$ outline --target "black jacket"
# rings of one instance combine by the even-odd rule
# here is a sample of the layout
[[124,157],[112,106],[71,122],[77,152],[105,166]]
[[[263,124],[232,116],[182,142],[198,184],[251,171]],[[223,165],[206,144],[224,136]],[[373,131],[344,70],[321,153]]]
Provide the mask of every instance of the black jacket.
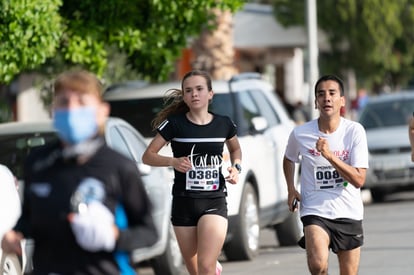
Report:
[[74,159],[63,159],[62,154],[62,147],[59,143],[49,145],[36,151],[28,157],[24,175],[25,189],[22,215],[15,229],[21,231],[25,237],[35,239],[35,248],[33,260],[35,274],[41,274],[52,272],[63,274],[119,274],[119,268],[113,252],[89,252],[82,249],[77,243],[71,229],[67,216],[74,209],[75,193],[84,182],[100,182],[104,192],[103,203],[115,214],[115,208],[121,204],[125,210],[128,223],[128,228],[122,229],[116,244],[116,251],[129,252],[134,249],[151,245],[157,240],[157,234],[151,214],[151,205],[146,193],[135,163],[102,143],[94,154],[85,163],[80,164]]

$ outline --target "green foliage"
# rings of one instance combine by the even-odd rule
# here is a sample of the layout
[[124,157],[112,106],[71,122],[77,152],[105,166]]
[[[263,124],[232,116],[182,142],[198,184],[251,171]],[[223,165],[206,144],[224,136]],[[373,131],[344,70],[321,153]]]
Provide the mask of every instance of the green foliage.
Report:
[[[212,15],[211,10],[217,8],[234,10],[241,7],[242,1],[226,0],[222,1],[208,0],[178,1],[162,0],[130,1],[108,0],[103,2],[94,0],[77,0],[73,1],[66,1],[62,9],[62,14],[67,20],[69,29],[95,34],[95,44],[99,41],[106,45],[114,45],[128,56],[127,63],[135,70],[141,73],[143,77],[154,81],[165,80],[173,68],[175,60],[180,56],[182,50],[187,44],[189,37],[198,35],[203,27],[210,27]],[[99,64],[95,63],[103,68],[105,64]]]
[[[242,6],[244,0],[174,0],[53,0],[0,0],[0,84],[8,84],[22,72],[35,71],[45,75],[45,79],[38,80],[42,98],[46,106],[51,102],[51,80],[57,73],[75,67],[90,69],[108,82],[137,78],[153,81],[165,80],[173,70],[175,62],[190,39],[195,37],[206,27],[214,27],[214,17],[212,11],[218,9],[235,11]],[[9,119],[10,111],[7,104],[0,100],[0,121]]]
[[[414,40],[414,0],[366,0],[362,1],[354,0],[326,0],[317,2],[318,18],[318,27],[327,34],[332,51],[320,56],[320,65],[322,70],[338,73],[350,69],[355,70],[358,78],[368,84],[378,87],[389,85],[393,87],[404,85],[412,76],[414,72],[414,47],[412,47]],[[305,24],[305,10],[304,1],[273,0],[275,14],[279,22],[286,26]]]
[[234,11],[242,6],[244,0],[178,0],[174,1],[168,0],[62,0],[0,0],[0,83],[8,83],[21,72],[29,70],[39,70],[40,65],[43,72],[54,73],[75,66],[91,70],[101,76],[115,74],[107,72],[111,52],[116,51],[126,57],[125,62],[127,67],[134,70],[144,78],[156,81],[166,79],[172,70],[174,63],[187,43],[189,38],[197,36],[204,27],[212,27],[213,15],[211,11],[217,8]]
[[89,69],[101,76],[113,76],[117,73],[107,71],[118,69],[107,65],[112,62],[109,58],[117,52],[116,56],[121,56],[125,67],[135,71],[143,78],[155,81],[166,79],[172,70],[175,61],[181,53],[181,49],[187,45],[188,39],[199,34],[203,27],[211,27],[213,15],[211,11],[216,8],[235,10],[242,6],[243,0],[225,0],[221,1],[209,0],[176,1],[164,0],[147,0],[143,1],[123,0],[73,0],[69,1],[51,0],[0,0],[0,83],[10,83],[19,73],[30,70],[40,70],[52,74],[75,66]]
[[18,0],[0,0],[0,83],[8,83],[19,73],[25,70],[33,69],[45,62],[47,58],[54,55],[59,44],[62,33],[61,18],[58,13],[58,9],[61,3],[59,0],[32,0],[28,1]]

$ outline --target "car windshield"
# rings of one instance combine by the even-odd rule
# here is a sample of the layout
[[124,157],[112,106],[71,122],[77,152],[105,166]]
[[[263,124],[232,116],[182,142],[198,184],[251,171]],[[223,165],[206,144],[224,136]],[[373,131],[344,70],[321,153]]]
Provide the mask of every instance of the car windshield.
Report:
[[388,127],[407,125],[409,120],[413,113],[414,109],[414,98],[401,98],[401,99],[385,101],[383,102],[377,102],[369,104],[366,106],[361,114],[359,121],[366,129],[370,129]]
[[162,109],[163,105],[163,98],[142,98],[140,99],[131,99],[119,101],[110,101],[111,111],[111,116],[117,117],[121,118],[125,120],[135,127],[144,137],[153,137],[156,133],[152,130],[151,123],[157,113]]
[[7,166],[13,173],[17,178],[21,178],[23,173],[23,167],[25,159],[32,149],[41,146],[57,140],[56,134],[52,133],[25,133],[21,134],[0,135],[0,163]]
[[[131,99],[119,101],[110,101],[111,109],[111,116],[123,118],[125,120],[135,127],[144,137],[149,138],[154,136],[156,132],[151,128],[151,122],[159,111],[163,108],[163,98],[157,97],[159,98],[149,98]],[[228,116],[234,120],[234,112],[230,94],[215,94],[212,102],[209,107],[209,110],[215,113]]]

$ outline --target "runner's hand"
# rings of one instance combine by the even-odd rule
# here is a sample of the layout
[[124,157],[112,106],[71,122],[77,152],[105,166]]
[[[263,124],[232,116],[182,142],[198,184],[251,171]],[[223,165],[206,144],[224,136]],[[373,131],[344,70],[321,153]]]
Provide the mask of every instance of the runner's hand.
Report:
[[69,215],[70,224],[78,244],[84,249],[91,252],[101,251],[99,250],[111,251],[115,249],[116,238],[114,228],[114,217],[113,215],[106,206],[99,202],[94,202],[89,203],[86,211],[79,213],[73,213]]
[[19,232],[12,230],[10,230],[4,234],[2,239],[1,242],[1,247],[4,253],[15,253],[18,255],[22,255],[21,240],[23,239],[23,235]]
[[173,158],[172,161],[172,165],[174,168],[175,169],[180,172],[185,173],[193,168],[192,167],[189,157],[181,157],[179,158]]
[[231,183],[232,184],[237,184],[239,176],[239,171],[234,167],[228,167],[227,170],[229,173],[229,175],[224,179],[227,181]]

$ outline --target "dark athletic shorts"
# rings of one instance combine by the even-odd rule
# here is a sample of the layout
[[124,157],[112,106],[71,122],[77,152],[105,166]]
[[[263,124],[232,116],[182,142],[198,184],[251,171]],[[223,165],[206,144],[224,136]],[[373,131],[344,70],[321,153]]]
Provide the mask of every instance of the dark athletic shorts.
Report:
[[[304,227],[311,225],[317,225],[324,229],[328,233],[330,240],[329,249],[330,247],[335,254],[340,250],[351,250],[358,247],[362,246],[364,241],[362,224],[362,220],[355,220],[343,218],[338,219],[334,219],[334,220],[312,215],[308,215],[301,218]],[[303,236],[298,243],[302,248],[305,248],[305,240]]]
[[174,198],[173,196],[171,221],[174,226],[196,226],[199,220],[203,215],[208,214],[220,215],[227,219],[227,203],[225,197],[211,198],[197,198],[181,197],[175,196]]

